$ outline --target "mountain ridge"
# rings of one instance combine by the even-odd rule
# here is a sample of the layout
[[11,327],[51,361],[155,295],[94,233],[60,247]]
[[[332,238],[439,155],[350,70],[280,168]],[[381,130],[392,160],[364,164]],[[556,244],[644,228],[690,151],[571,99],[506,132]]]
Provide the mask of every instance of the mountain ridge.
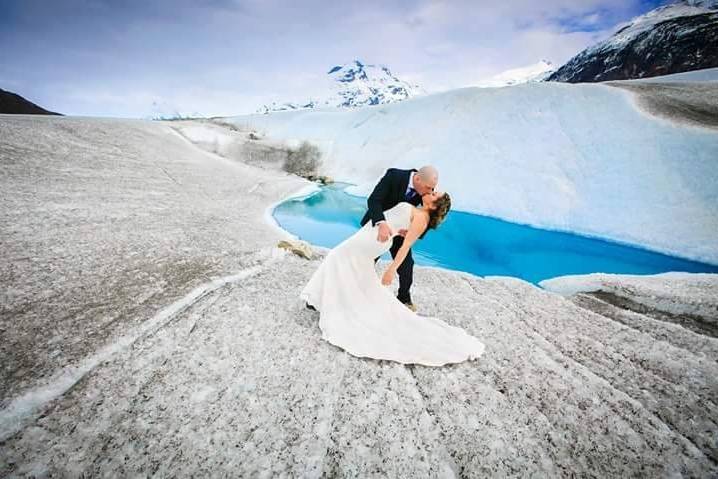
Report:
[[0,114],[27,114],[50,115],[63,115],[59,113],[47,110],[17,94],[0,88]]
[[619,27],[609,38],[587,48],[572,58],[548,77],[546,81],[553,81],[573,83],[636,79],[718,67],[718,12],[718,0],[689,1],[685,0],[657,8],[635,18]]
[[346,64],[333,66],[327,71],[323,81],[325,85],[320,85],[322,91],[301,101],[275,102],[262,106],[257,112],[266,114],[272,112],[319,108],[351,108],[392,103],[424,94],[424,90],[419,86],[400,79],[394,75],[386,65],[366,64],[358,59]]

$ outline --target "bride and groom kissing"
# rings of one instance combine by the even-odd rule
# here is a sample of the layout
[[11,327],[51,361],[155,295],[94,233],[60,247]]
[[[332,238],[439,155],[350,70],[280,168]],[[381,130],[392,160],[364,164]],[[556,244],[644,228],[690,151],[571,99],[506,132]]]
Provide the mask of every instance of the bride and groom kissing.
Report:
[[[462,329],[448,324],[439,319],[417,315],[409,292],[413,281],[413,260],[410,247],[419,239],[423,238],[428,230],[437,228],[449,212],[451,201],[448,194],[435,191],[438,180],[438,172],[433,166],[425,166],[417,170],[388,169],[367,199],[368,210],[361,221],[361,229],[331,250],[324,259],[300,294],[308,308],[319,311],[319,324],[323,339],[343,349],[354,356],[395,361],[404,364],[418,364],[437,366],[478,358],[483,352],[485,345]],[[379,257],[388,250],[394,259],[379,279],[374,265]],[[395,274],[399,274],[399,289],[396,298],[387,286],[392,284]]]

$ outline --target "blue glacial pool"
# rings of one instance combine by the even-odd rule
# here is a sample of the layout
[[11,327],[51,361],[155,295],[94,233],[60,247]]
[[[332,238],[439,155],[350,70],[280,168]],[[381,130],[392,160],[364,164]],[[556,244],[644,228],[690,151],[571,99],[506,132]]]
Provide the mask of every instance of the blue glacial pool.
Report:
[[[567,233],[539,229],[474,214],[452,211],[438,229],[427,233],[424,239],[417,242],[412,249],[416,263],[420,265],[437,266],[484,276],[498,275],[518,277],[535,284],[542,280],[565,275],[596,273],[651,274],[673,271],[718,273],[718,266],[683,259],[613,242]],[[312,244],[332,248],[355,232],[366,209],[366,199],[343,192],[347,184],[338,184],[323,188],[318,192],[307,197],[285,201],[275,208],[273,216],[282,228]]]

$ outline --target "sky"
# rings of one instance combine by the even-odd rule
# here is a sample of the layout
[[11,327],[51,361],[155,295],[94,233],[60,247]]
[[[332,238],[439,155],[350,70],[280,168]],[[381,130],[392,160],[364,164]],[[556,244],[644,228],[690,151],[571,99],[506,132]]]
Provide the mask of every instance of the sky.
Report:
[[305,0],[0,0],[0,88],[17,93],[45,108],[70,115],[143,118],[178,113],[186,115],[225,116],[252,113],[266,103],[304,99],[331,67],[359,60],[364,63],[388,66],[396,77],[417,84],[430,93],[472,85],[508,69],[526,66],[544,59],[560,66],[582,49],[610,35],[618,25],[667,2],[662,0],[383,0],[329,1]]

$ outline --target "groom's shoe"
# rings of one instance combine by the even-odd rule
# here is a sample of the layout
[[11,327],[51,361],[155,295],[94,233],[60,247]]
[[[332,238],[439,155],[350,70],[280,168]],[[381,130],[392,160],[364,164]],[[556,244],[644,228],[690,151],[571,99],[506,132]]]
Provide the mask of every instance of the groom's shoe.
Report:
[[417,312],[417,307],[413,304],[410,297],[408,298],[401,296],[397,295],[397,299],[409,309],[413,312]]

